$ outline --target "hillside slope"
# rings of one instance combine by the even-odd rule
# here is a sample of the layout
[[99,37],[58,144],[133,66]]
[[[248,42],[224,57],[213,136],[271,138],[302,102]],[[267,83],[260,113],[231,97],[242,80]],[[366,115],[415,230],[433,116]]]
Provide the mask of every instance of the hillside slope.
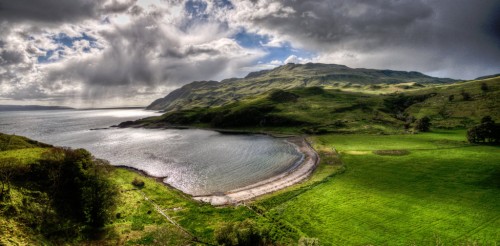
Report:
[[366,69],[362,68],[356,69],[342,65],[328,64],[317,64],[309,63],[307,64],[287,64],[274,69],[250,73],[245,78],[237,79],[227,79],[220,82],[212,81],[196,81],[175,90],[165,97],[158,99],[148,106],[148,109],[157,110],[170,111],[200,107],[220,106],[232,102],[236,102],[245,98],[263,93],[273,89],[290,89],[300,87],[308,87],[315,86],[341,88],[357,88],[369,85],[373,88],[377,88],[377,85],[398,84],[412,82],[419,85],[426,84],[439,84],[456,82],[456,80],[431,77],[418,72],[411,72],[387,70]]
[[148,118],[133,122],[129,122],[119,125],[123,127],[132,126],[157,127],[186,126],[247,130],[313,133],[339,132],[344,133],[394,133],[412,130],[416,119],[426,116],[430,117],[432,125],[439,128],[466,128],[478,123],[482,117],[489,115],[495,120],[500,119],[500,77],[441,85],[422,87],[401,92],[384,94],[367,93],[359,91],[349,91],[338,89],[326,89],[322,87],[298,87],[285,90],[275,89],[221,106],[203,107],[193,107],[188,109],[169,112],[161,116]]

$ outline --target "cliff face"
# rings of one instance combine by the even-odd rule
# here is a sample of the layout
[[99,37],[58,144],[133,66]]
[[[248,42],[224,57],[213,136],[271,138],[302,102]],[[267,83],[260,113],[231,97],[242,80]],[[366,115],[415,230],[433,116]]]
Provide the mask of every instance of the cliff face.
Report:
[[256,95],[274,89],[289,89],[299,87],[322,86],[338,87],[355,85],[358,86],[384,84],[394,84],[412,82],[423,84],[435,84],[452,83],[456,81],[452,79],[431,77],[418,72],[414,72],[368,69],[361,68],[357,69],[347,67],[343,65],[310,63],[306,64],[289,64],[281,66],[271,70],[266,70],[250,73],[244,78],[237,79],[233,78],[224,80],[220,82],[212,81],[197,81],[193,82],[173,91],[165,97],[156,100],[146,108],[156,110],[170,111],[200,107],[220,106],[229,103],[237,101],[248,96]]

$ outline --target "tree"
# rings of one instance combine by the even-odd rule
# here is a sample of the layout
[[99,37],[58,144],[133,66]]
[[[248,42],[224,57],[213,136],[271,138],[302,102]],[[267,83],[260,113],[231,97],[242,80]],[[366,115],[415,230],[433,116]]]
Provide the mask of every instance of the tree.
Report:
[[481,89],[483,93],[485,93],[489,91],[489,88],[487,84],[483,82],[482,84],[481,82]]
[[96,165],[93,169],[93,173],[88,176],[82,188],[83,213],[85,218],[85,223],[94,228],[101,228],[108,222],[114,213],[115,205],[115,200],[117,196],[117,188],[109,180],[105,178],[105,169]]
[[481,119],[481,123],[468,129],[467,134],[467,138],[470,143],[487,143],[500,144],[500,125],[495,123],[493,119],[489,116],[486,116]]
[[215,237],[218,244],[227,246],[246,245],[250,246],[257,245],[266,245],[267,231],[257,228],[256,224],[251,220],[248,219],[242,222],[233,222],[227,223],[220,227],[215,230]]
[[10,193],[11,185],[12,178],[16,170],[16,168],[19,164],[19,163],[18,159],[14,158],[2,158],[4,159],[0,159],[0,181],[1,185],[0,190],[0,198],[2,198]]
[[45,155],[45,162],[36,170],[37,174],[33,176],[46,177],[52,180],[46,180],[47,186],[51,191],[51,202],[59,214],[66,216],[84,224],[92,228],[99,228],[105,225],[111,218],[115,209],[116,199],[118,192],[117,188],[108,177],[108,172],[109,166],[101,160],[94,159],[89,152],[83,149],[71,150],[73,149],[55,148],[54,150]]
[[463,89],[461,92],[461,95],[464,101],[468,101],[471,100],[471,97],[469,93],[464,91]]
[[495,123],[491,116],[484,116],[481,120],[481,124],[493,124]]
[[430,129],[431,124],[430,122],[430,118],[426,116],[423,116],[425,117],[419,119],[415,121],[415,124],[414,129],[421,132],[428,132]]

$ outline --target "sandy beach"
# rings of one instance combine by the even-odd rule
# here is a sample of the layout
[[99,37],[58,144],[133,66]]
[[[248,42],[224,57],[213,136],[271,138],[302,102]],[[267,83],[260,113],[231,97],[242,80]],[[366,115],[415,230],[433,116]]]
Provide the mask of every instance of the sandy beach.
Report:
[[319,156],[304,138],[300,137],[294,137],[287,140],[296,146],[297,150],[304,154],[304,158],[300,164],[294,168],[284,173],[245,187],[229,191],[219,195],[201,196],[194,196],[193,199],[211,204],[215,206],[233,205],[242,202],[251,200],[259,196],[273,192],[298,183],[306,179],[314,170],[319,162]]

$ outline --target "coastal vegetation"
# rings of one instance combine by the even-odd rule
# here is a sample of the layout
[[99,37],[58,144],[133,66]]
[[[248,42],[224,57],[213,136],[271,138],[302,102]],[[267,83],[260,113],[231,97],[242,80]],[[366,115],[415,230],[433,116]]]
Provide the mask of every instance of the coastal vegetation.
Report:
[[320,157],[320,162],[310,177],[299,184],[232,206],[215,207],[198,201],[156,179],[135,170],[110,166],[106,161],[93,158],[86,150],[55,147],[18,136],[0,134],[0,176],[1,180],[0,219],[0,244],[35,244],[160,245],[491,245],[500,243],[500,196],[500,149],[498,135],[500,77],[494,76],[463,82],[434,78],[417,73],[382,70],[353,70],[344,66],[311,64],[301,65],[288,64],[277,69],[250,74],[245,78],[191,83],[152,104],[150,108],[165,110],[164,115],[121,123],[120,127],[171,128],[199,127],[232,132],[261,132],[279,135],[305,135]]

